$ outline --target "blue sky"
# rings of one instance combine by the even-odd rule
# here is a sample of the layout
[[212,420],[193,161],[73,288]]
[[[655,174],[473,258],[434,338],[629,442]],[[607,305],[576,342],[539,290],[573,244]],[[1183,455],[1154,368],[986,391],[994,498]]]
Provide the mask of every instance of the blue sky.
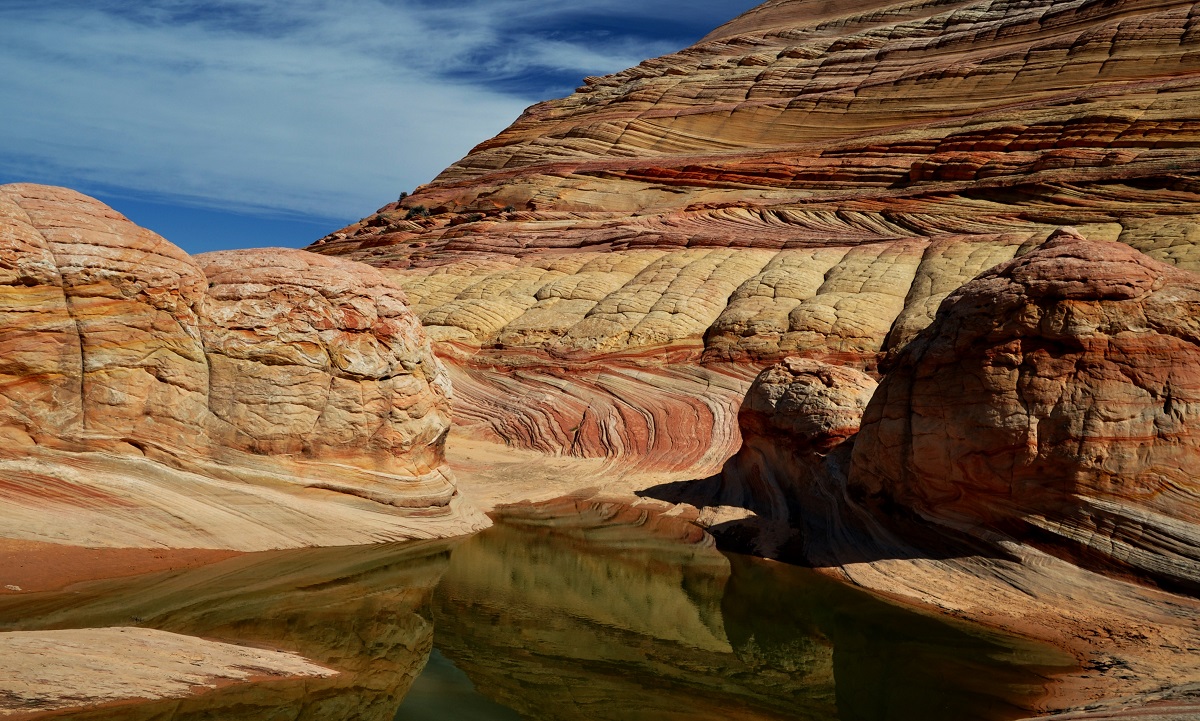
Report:
[[193,253],[222,248],[305,244],[394,200],[399,192],[428,181],[479,142],[501,131],[531,103],[569,93],[584,76],[613,72],[691,44],[717,26],[759,3],[755,0],[590,0],[586,3],[502,0],[6,0],[0,5],[0,106],[6,109],[0,141],[0,183],[26,181],[69,186],[95,196]]

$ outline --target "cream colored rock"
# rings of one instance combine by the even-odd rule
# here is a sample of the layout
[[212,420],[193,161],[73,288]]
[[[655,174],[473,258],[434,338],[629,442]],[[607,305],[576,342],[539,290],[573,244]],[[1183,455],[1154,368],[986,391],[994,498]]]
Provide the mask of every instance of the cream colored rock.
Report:
[[[571,96],[539,104],[403,201],[329,237],[316,252],[344,255],[400,271],[423,321],[465,345],[534,347],[557,352],[611,353],[670,343],[703,344],[708,358],[772,362],[793,353],[871,367],[881,350],[897,347],[927,324],[941,297],[991,265],[1035,246],[1061,224],[1082,227],[1090,238],[1120,240],[1184,265],[1191,264],[1189,222],[1200,202],[1196,181],[1200,125],[1194,3],[1126,0],[1102,6],[1078,0],[1067,2],[835,3],[782,0],[752,10],[690,47],[605,77],[590,78]],[[612,275],[570,303],[543,298],[582,270],[573,257],[595,251],[630,259],[655,251],[662,255],[627,278]],[[814,257],[799,273],[830,275],[778,286],[776,271],[796,268],[804,256]],[[428,218],[405,222],[407,208],[420,204],[435,212]],[[470,291],[458,285],[462,267],[475,274]],[[679,308],[679,292],[695,301]]]
[[265,677],[284,678],[329,678],[338,673],[290,653],[249,648],[150,629],[138,628],[101,628],[0,633],[0,718],[104,704],[184,697],[232,683],[245,683]]
[[202,311],[201,331],[209,361],[211,411],[230,431],[219,442],[259,453],[297,455],[320,460],[329,459],[381,471],[426,473],[442,465],[441,444],[449,422],[450,381],[442,364],[433,355],[417,321],[408,310],[402,289],[376,270],[288,249],[214,252],[197,258],[210,283]]

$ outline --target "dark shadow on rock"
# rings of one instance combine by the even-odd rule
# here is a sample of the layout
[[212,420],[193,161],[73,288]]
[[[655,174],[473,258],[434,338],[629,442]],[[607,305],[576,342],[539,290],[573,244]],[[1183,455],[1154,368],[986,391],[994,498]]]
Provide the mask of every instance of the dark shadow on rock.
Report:
[[[958,530],[927,521],[905,508],[876,499],[861,502],[849,496],[843,479],[832,473],[815,480],[788,498],[788,518],[764,517],[751,497],[731,502],[737,495],[722,473],[702,479],[661,484],[638,491],[636,495],[676,504],[687,503],[701,510],[701,524],[714,538],[722,551],[767,557],[795,565],[823,567],[888,560],[944,560],[969,557],[1018,560],[999,546]],[[705,510],[717,506],[746,511],[744,517],[705,523]]]

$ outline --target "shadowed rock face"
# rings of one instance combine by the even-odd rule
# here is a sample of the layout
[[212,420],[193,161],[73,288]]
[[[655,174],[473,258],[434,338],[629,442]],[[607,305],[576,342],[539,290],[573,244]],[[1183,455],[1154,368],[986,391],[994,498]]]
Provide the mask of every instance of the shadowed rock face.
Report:
[[[753,510],[759,522],[789,526],[797,516],[813,511],[806,502],[822,479],[833,477],[845,478],[853,440],[864,411],[877,385],[873,379],[857,370],[804,359],[790,358],[763,371],[753,383],[737,417],[743,445],[725,465],[720,475],[725,504]],[[781,539],[756,538],[749,548],[773,556]]]
[[[525,369],[540,383],[543,368],[601,359],[609,366],[734,361],[763,365],[796,355],[872,370],[882,353],[900,348],[928,323],[946,295],[981,272],[1039,245],[1058,227],[1071,224],[1092,240],[1117,240],[1180,267],[1195,269],[1200,160],[1200,37],[1195,3],[1148,0],[840,2],[769,1],[683,50],[604,78],[589,78],[572,96],[535,105],[503,131],[404,200],[318,242],[313,251],[352,257],[393,271],[432,337],[476,382],[495,389],[492,368]],[[609,392],[569,381],[557,383],[578,407],[547,422],[541,405],[490,412],[494,433],[528,446],[512,427],[555,426],[553,450],[575,454],[653,456],[669,468],[670,460],[638,443],[662,429],[659,417],[646,424],[636,384],[615,391],[637,410],[609,413]],[[701,427],[696,442],[731,454],[738,446],[728,427],[711,435]],[[726,405],[733,394],[695,383],[691,394],[705,405]],[[601,416],[607,432],[574,441],[573,430]],[[465,417],[477,414],[474,394],[459,399]],[[594,401],[601,411],[589,418],[581,411]]]
[[928,518],[960,527],[997,529],[1025,539],[1085,550],[1086,555],[1166,581],[1200,589],[1200,440],[1195,429],[1200,423],[1200,334],[1200,277],[1151,259],[1120,244],[1088,242],[1065,230],[1034,252],[993,269],[949,296],[934,323],[898,354],[869,407],[854,449],[851,481],[860,492],[885,497]]
[[[449,425],[450,382],[396,284],[370,267],[293,250],[239,251],[194,258],[90,198],[65,189],[28,185],[0,185],[0,438],[0,492],[7,502],[0,526],[5,534],[86,544],[257,548],[436,535],[479,529],[483,520],[459,509],[443,457],[444,437]],[[38,521],[52,508],[77,521],[73,524]],[[247,528],[246,510],[262,514]]]
[[798,519],[805,518],[811,522],[827,512],[827,502],[814,499],[827,492],[831,479],[846,480],[852,445],[864,410],[877,385],[874,379],[855,369],[802,358],[789,358],[762,371],[750,387],[737,415],[742,445],[718,473],[701,480],[666,483],[639,491],[639,495],[675,503],[688,503],[702,510],[698,520],[717,536],[723,548],[775,558],[797,541]]

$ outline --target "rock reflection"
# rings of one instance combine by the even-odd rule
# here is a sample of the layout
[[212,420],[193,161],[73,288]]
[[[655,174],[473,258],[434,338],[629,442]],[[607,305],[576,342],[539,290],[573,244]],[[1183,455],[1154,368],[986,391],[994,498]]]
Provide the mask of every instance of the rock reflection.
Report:
[[428,604],[450,556],[446,542],[346,548],[308,549],[246,555],[198,569],[88,584],[69,592],[0,597],[0,630],[19,630],[139,625],[234,643],[290,650],[343,673],[333,678],[272,681],[226,687],[192,697],[65,713],[54,718],[80,720],[119,719],[133,721],[302,721],[389,721],[431,652],[433,633]]
[[457,547],[435,599],[436,646],[471,678],[479,692],[530,719],[701,719],[798,719],[858,721],[931,721],[996,720],[1028,715],[1048,683],[1048,674],[1069,665],[1070,659],[1045,647],[899,608],[800,568],[721,553],[690,535],[687,524],[644,517],[625,509],[597,504],[589,506],[528,508],[508,512],[496,526]]
[[[1052,673],[1071,661],[1042,646],[888,604],[802,568],[720,553],[694,525],[617,505],[566,502],[509,509],[490,530],[461,541],[274,552],[236,557],[207,567],[81,585],[64,592],[0,596],[0,631],[139,625],[223,641],[289,650],[342,672],[331,679],[277,680],[229,686],[188,698],[90,709],[56,716],[81,721],[385,721],[395,718],[452,718],[464,707],[486,719],[581,720],[682,720],[1001,721],[1034,711]],[[443,655],[426,685],[406,711],[402,701],[436,646]],[[455,666],[468,676],[456,684],[489,700],[439,692]]]

